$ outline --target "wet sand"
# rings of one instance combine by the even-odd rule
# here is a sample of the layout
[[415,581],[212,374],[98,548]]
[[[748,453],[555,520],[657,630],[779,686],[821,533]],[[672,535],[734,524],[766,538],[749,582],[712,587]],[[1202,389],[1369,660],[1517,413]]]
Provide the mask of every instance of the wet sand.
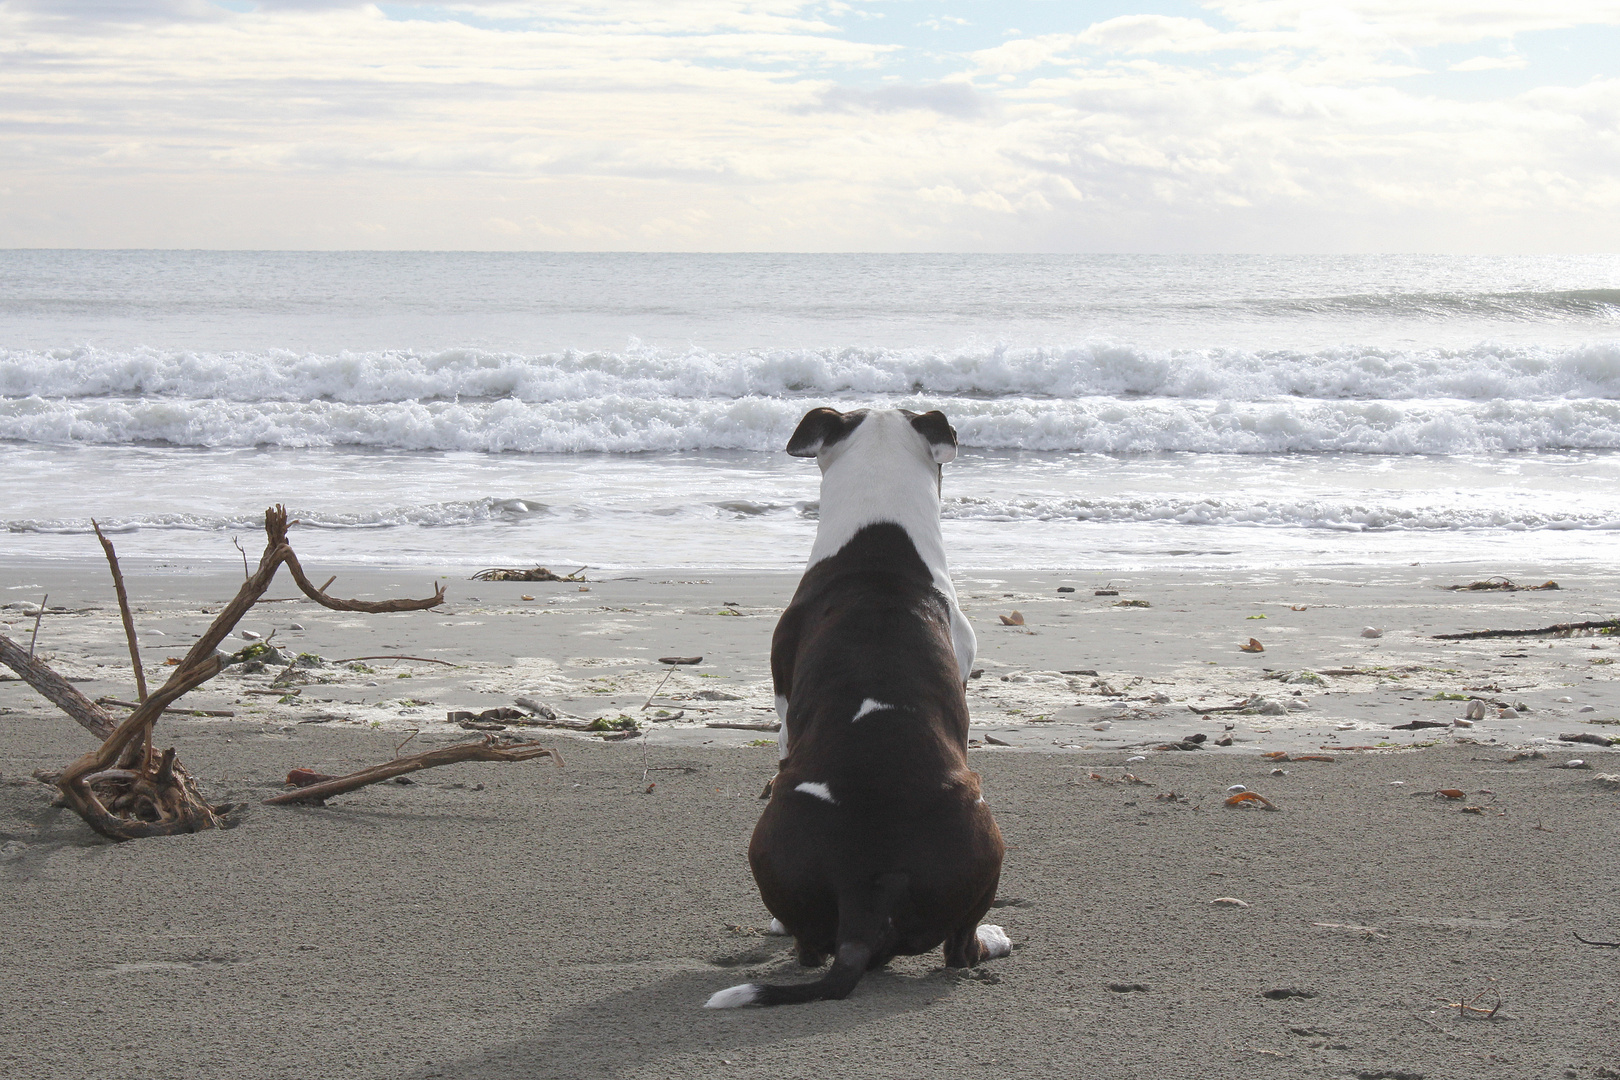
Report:
[[[809,1077],[1602,1076],[1620,1073],[1619,951],[1581,945],[1573,936],[1620,939],[1618,752],[1558,743],[1560,732],[1619,732],[1612,638],[1438,643],[1430,633],[1614,616],[1617,579],[1585,567],[1415,567],[1399,572],[1115,576],[1032,574],[958,578],[982,651],[970,697],[981,747],[973,755],[1010,847],[996,917],[1019,945],[1012,956],[965,975],[941,970],[938,955],[897,961],[840,1003],[716,1014],[699,1008],[709,992],[751,978],[798,979],[785,940],[768,936],[743,853],[776,754],[769,733],[700,725],[771,720],[764,664],[773,617],[792,590],[792,575],[645,574],[588,585],[456,582],[444,610],[397,616],[346,616],[302,602],[262,606],[243,626],[329,659],[394,652],[450,660],[457,668],[403,661],[313,668],[290,702],[262,693],[273,673],[224,676],[187,701],[234,717],[168,717],[159,728],[215,800],[247,803],[226,832],[116,845],[101,842],[30,777],[90,748],[90,738],[17,681],[0,682],[0,891],[8,918],[0,1073],[20,1077]],[[444,714],[507,704],[521,694],[578,717],[683,713],[623,743],[523,728],[561,748],[567,765],[462,763],[305,809],[258,806],[294,765],[336,772],[385,760],[412,727],[417,747],[471,737]],[[133,693],[103,566],[85,563],[2,565],[5,604],[52,600],[38,647],[91,696]],[[240,580],[225,568],[130,566],[126,567],[153,680]],[[1529,706],[1525,715],[1460,728],[1391,731],[1397,722],[1462,715],[1450,692]],[[337,595],[425,595],[434,574],[342,568]],[[1495,573],[1563,584],[1557,593],[1452,593],[1438,587]],[[1259,695],[1284,702],[1283,713],[1200,716],[1189,708]],[[1268,796],[1278,812],[1225,809],[1221,797],[1238,782]],[[1188,734],[1226,735],[1232,747],[1191,752],[1153,749]],[[705,655],[640,708],[674,654]],[[1313,685],[1264,678],[1298,670],[1356,670]],[[32,615],[0,608],[0,632],[26,639]],[[1274,762],[1262,752],[1325,753],[1333,762]],[[1266,653],[1236,651],[1252,634]]]

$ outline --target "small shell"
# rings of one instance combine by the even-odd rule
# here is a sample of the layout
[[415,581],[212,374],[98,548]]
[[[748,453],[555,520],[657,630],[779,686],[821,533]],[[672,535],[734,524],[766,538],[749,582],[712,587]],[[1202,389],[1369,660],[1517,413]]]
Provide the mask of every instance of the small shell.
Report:
[[1368,626],[1363,628],[1360,635],[1364,638],[1381,638],[1383,634],[1383,629]]
[[1246,902],[1236,897],[1219,897],[1210,901],[1211,905],[1245,908],[1251,906]]
[[1144,755],[1136,755],[1126,759],[1126,764],[1131,764],[1147,760]]
[[1568,696],[1561,696],[1555,699],[1555,702],[1560,703],[1573,703],[1573,698]]
[[1228,794],[1234,794],[1244,792],[1248,790],[1246,786],[1242,784],[1233,784],[1227,790]]

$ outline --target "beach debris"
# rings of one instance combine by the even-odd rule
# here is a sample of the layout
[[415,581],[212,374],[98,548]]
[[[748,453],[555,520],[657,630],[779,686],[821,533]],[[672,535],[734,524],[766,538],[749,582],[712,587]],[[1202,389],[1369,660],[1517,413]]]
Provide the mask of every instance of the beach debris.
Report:
[[1225,733],[1215,740],[1214,745],[1224,747],[1233,745],[1233,738],[1230,733]]
[[1419,730],[1433,728],[1445,728],[1451,726],[1449,722],[1426,720],[1414,720],[1404,724],[1392,725],[1391,730]]
[[1274,811],[1278,809],[1272,802],[1258,793],[1248,790],[1228,796],[1224,801],[1225,806],[1235,808],[1247,808],[1258,807],[1262,809]]
[[1014,610],[1009,614],[999,616],[1001,623],[1008,626],[1021,626],[1025,625],[1025,620],[1023,615],[1018,610]]
[[536,567],[529,569],[490,568],[482,570],[471,576],[470,580],[480,581],[569,582],[582,582],[586,580],[582,575],[586,567],[582,566],[573,572],[565,575],[558,575],[544,567]]
[[1452,726],[1460,728],[1470,728],[1474,726],[1474,721],[1468,719],[1458,718],[1454,718],[1451,722]]
[[1362,629],[1360,633],[1361,638],[1373,639],[1382,638],[1384,631],[1380,628],[1368,626]]
[[1517,752],[1504,760],[1509,763],[1527,760],[1535,760],[1544,759],[1548,756],[1542,751],[1535,750]]
[[[41,661],[32,658],[6,636],[0,634],[0,660],[72,718],[104,740],[100,747],[71,764],[57,778],[64,802],[99,834],[115,840],[186,833],[221,827],[220,812],[204,800],[194,779],[181,767],[172,748],[159,754],[153,747],[152,730],[159,718],[182,696],[218,675],[235,661],[217,648],[266,592],[278,570],[285,564],[301,591],[312,601],[334,610],[357,612],[390,612],[431,609],[445,602],[442,585],[429,598],[373,602],[332,598],[308,580],[286,535],[289,523],[284,506],[277,505],[265,511],[266,546],[257,571],[250,575],[234,598],[224,606],[162,686],[148,695],[123,723],[115,723],[104,710],[87,699]],[[265,648],[267,641],[248,648]]]
[[721,729],[733,729],[772,732],[780,731],[781,727],[780,721],[710,721],[705,723],[705,727]]
[[1146,758],[1145,755],[1135,755],[1127,758],[1125,762],[1127,765],[1139,762],[1145,762]]
[[1591,946],[1609,948],[1620,948],[1620,941],[1613,941],[1593,940],[1584,938],[1577,932],[1572,932],[1573,936],[1582,943]]
[[539,716],[544,719],[552,720],[557,719],[557,713],[550,707],[530,696],[518,696],[513,700],[516,706],[525,710],[530,714]]
[[1432,793],[1433,798],[1441,798],[1449,800],[1460,800],[1465,798],[1465,792],[1459,789],[1449,789],[1439,789]]
[[1620,740],[1589,732],[1560,734],[1558,737],[1559,741],[1589,744],[1605,747],[1613,746]]
[[1260,993],[1262,997],[1269,1000],[1305,999],[1313,999],[1319,996],[1318,992],[1294,987],[1268,989]]
[[1150,602],[1144,600],[1132,599],[1123,599],[1115,602],[1112,606],[1126,608],[1151,608]]
[[1569,696],[1561,696],[1554,699],[1556,703],[1561,703],[1566,704],[1573,703],[1573,698]]
[[300,788],[337,779],[336,776],[301,767],[292,770],[288,773],[284,783],[288,786]]
[[1094,596],[1115,596],[1119,595],[1118,590],[1103,588],[1094,591]]
[[1300,612],[1308,610],[1307,605],[1290,605],[1290,611]]
[[1620,786],[1620,774],[1597,774],[1592,779],[1597,782],[1612,786]]
[[1572,769],[1584,769],[1588,767],[1584,759],[1575,758],[1553,766],[1553,768]]
[[1514,719],[1518,718],[1519,714],[1516,710],[1510,707],[1504,707],[1498,710],[1498,719]]
[[[1555,624],[1534,629],[1496,629],[1450,634],[1432,635],[1435,640],[1472,640],[1492,638],[1549,635],[1568,636],[1579,631],[1591,630],[1611,632],[1620,630],[1620,619],[1609,619]],[[1523,654],[1502,654],[1508,656],[1523,658]]]
[[1484,815],[1486,812],[1485,808],[1480,806],[1463,806],[1460,812],[1468,814],[1479,815]]
[[[383,654],[346,658],[328,661],[332,664],[346,664],[361,663],[374,660],[385,660],[404,661],[435,664],[450,667],[457,666],[452,662],[440,659],[394,654]],[[300,654],[299,660],[307,656],[317,661],[322,659],[312,654]],[[320,666],[315,664],[310,666]]]
[[1265,679],[1278,681],[1290,685],[1302,685],[1325,686],[1327,681],[1319,673],[1306,669],[1277,672],[1266,675]]
[[993,745],[1006,747],[1014,745],[1013,744],[997,738],[994,736],[987,734],[983,737],[983,742],[988,745]]
[[1073,593],[1077,590],[1073,587],[1065,586],[1061,586],[1056,589],[1056,593]]
[[252,630],[243,629],[239,631],[239,635],[242,639],[250,641],[257,641],[262,639],[262,635]]
[[1244,900],[1234,897],[1218,897],[1209,901],[1210,905],[1240,908],[1247,908],[1251,905]]
[[1474,698],[1469,701],[1465,709],[1465,718],[1469,720],[1480,720],[1485,718],[1486,712],[1486,704],[1482,699]]
[[1112,982],[1105,985],[1106,989],[1115,993],[1150,992],[1151,986],[1141,983],[1132,983]]
[[400,758],[347,775],[309,784],[296,790],[264,800],[267,805],[310,803],[321,805],[331,797],[428,768],[469,760],[512,762],[550,756],[560,768],[563,763],[557,752],[532,742],[508,741],[490,733],[479,741],[454,745]]
[[1249,789],[1244,784],[1235,784],[1228,787],[1226,790],[1228,795],[1244,792]]
[[1526,591],[1559,590],[1558,582],[1549,580],[1540,585],[1519,585],[1505,577],[1497,576],[1463,585],[1453,585],[1444,587],[1449,591],[1504,591],[1509,592]]
[[1285,777],[1288,775],[1287,771],[1281,768],[1274,768],[1270,773],[1270,775],[1278,777]]
[[1131,773],[1126,773],[1121,776],[1119,782],[1133,784],[1151,786],[1148,781],[1140,778]]
[[[1490,1019],[1496,1015],[1502,1004],[1501,997],[1494,987],[1488,987],[1469,999],[1446,1003],[1446,1007],[1458,1009],[1459,1015],[1465,1018]],[[1480,1002],[1490,1002],[1488,1008]]]
[[1586,705],[1577,710],[1577,712],[1582,713],[1590,713],[1598,711],[1595,706]]
[[1257,639],[1252,637],[1244,644],[1239,644],[1239,650],[1248,653],[1261,653],[1265,651],[1264,645]]

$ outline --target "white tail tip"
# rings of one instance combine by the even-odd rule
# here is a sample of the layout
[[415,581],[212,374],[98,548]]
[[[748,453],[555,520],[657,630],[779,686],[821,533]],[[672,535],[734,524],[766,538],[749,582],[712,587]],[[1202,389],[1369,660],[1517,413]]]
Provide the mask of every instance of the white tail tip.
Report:
[[789,932],[783,924],[777,919],[773,917],[770,922],[768,930],[769,934],[775,936],[788,936]]
[[1012,945],[1011,940],[1002,927],[991,924],[982,924],[976,930],[977,937],[984,951],[982,959],[996,959],[1009,956]]
[[708,999],[704,1007],[712,1009],[723,1009],[743,1007],[754,1003],[759,1000],[761,988],[756,984],[748,983],[731,987],[717,992]]

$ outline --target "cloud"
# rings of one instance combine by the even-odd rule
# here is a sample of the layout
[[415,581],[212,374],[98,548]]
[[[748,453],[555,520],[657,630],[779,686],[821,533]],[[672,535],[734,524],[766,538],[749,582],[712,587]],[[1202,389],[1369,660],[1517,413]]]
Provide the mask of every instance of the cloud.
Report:
[[957,118],[974,118],[986,115],[992,111],[993,99],[964,82],[953,82],[928,85],[890,85],[869,89],[841,86],[830,87],[819,94],[819,108],[834,111],[863,111],[886,113],[908,110],[925,110]]
[[[1521,63],[1516,35],[1594,20],[1620,26],[1620,4],[1575,0],[1544,12],[1509,3],[1229,0],[1206,4],[1202,18],[1146,12],[1004,41],[983,27],[984,49],[926,56],[930,78],[917,78],[919,50],[862,38],[856,13],[808,0],[462,0],[430,7],[263,0],[250,12],[175,0],[0,0],[0,246],[511,247],[770,249],[1344,250],[1620,246],[1620,78],[1472,99],[1442,97],[1437,79],[1491,84],[1466,74]],[[1478,48],[1482,55],[1425,80],[1412,80]]]
[[1448,70],[1458,72],[1470,72],[1496,70],[1511,70],[1524,68],[1529,63],[1521,56],[1485,56],[1481,55],[1448,66]]

